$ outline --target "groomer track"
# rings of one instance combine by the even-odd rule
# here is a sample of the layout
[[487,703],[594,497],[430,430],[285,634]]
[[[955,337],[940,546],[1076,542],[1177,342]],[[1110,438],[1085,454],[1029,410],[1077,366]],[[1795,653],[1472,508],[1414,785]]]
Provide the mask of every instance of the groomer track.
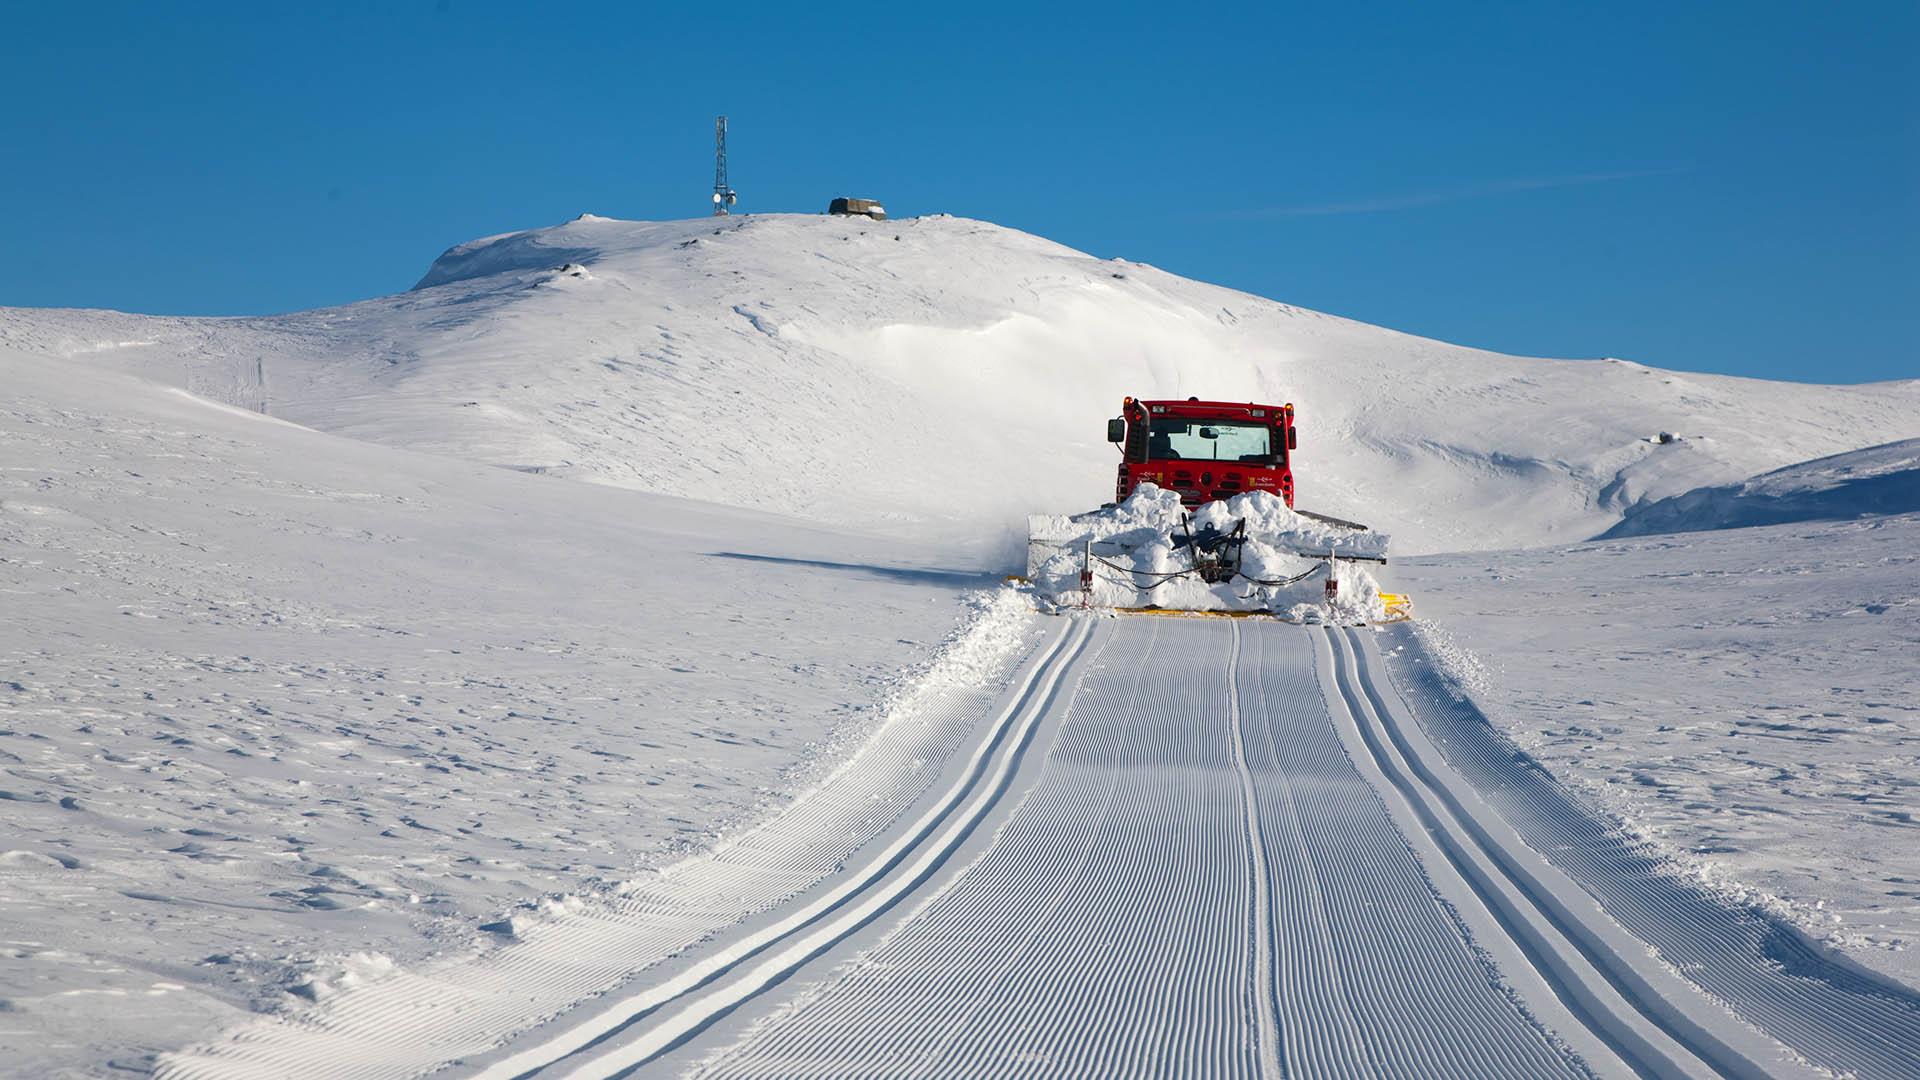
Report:
[[[336,1045],[328,1075],[404,1076],[451,1063],[447,1075],[522,1076],[1225,1076],[1432,1077],[1909,1075],[1920,1056],[1920,1010],[1910,993],[1838,963],[1758,912],[1728,908],[1665,874],[1509,746],[1405,648],[1383,658],[1378,641],[1416,646],[1415,638],[1265,620],[1035,619],[1039,639],[1001,691],[956,696],[912,745],[875,742],[862,758],[885,765],[889,754],[944,753],[946,763],[912,800],[884,816],[806,812],[743,842],[739,878],[715,881],[699,918],[665,894],[596,923],[611,986],[517,1034],[492,1004],[463,1023],[460,990],[333,1011],[169,1061],[167,1076],[289,1075],[298,1049]],[[798,858],[828,832],[861,824],[838,867]],[[580,967],[581,942],[557,937],[514,962],[542,988],[541,949]]]

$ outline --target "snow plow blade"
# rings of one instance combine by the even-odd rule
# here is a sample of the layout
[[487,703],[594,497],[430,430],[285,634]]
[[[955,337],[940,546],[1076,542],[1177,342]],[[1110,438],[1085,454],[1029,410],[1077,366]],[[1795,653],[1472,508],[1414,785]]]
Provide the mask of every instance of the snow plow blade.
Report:
[[1249,492],[1188,511],[1175,492],[1143,483],[1122,503],[1079,515],[1031,515],[1024,581],[1029,584],[1043,610],[1098,609],[1115,613],[1230,617],[1259,615],[1298,622],[1358,625],[1410,618],[1410,607],[1404,595],[1385,593],[1366,564],[1385,565],[1390,537],[1319,515],[1299,515],[1271,492]]
[[[1370,532],[1369,526],[1336,517],[1296,508],[1294,512],[1302,516],[1327,524],[1359,532]],[[1380,561],[1384,561],[1384,557]]]

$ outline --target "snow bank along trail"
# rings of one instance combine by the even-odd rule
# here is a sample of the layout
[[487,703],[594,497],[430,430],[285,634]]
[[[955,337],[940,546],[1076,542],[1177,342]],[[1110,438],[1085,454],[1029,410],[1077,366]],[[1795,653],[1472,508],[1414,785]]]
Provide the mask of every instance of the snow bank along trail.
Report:
[[[352,988],[301,1014],[263,1018],[210,1043],[163,1057],[155,1075],[180,1080],[226,1077],[396,1077],[417,1075],[492,1049],[508,1037],[600,997],[532,1040],[559,1053],[603,1033],[596,1022],[623,1023],[622,1006],[644,1010],[708,981],[714,971],[759,954],[766,927],[749,927],[719,954],[672,960],[721,929],[768,910],[826,879],[812,894],[837,903],[899,864],[849,859],[863,847],[889,853],[892,833],[923,822],[910,810],[926,795],[936,810],[964,786],[947,781],[945,773],[977,760],[1003,738],[1028,697],[1069,650],[1072,626],[1050,621],[1038,633],[1024,603],[1007,591],[997,597],[855,757],[778,816],[724,846],[628,884],[613,898],[572,902],[497,950],[462,956]],[[969,757],[964,748],[973,737],[987,740]],[[994,711],[998,698],[1014,703]]]

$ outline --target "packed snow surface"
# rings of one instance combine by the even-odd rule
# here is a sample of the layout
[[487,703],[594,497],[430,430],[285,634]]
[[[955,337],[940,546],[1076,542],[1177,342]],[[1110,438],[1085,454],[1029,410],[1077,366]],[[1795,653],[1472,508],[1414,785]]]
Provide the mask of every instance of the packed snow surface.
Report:
[[641,223],[596,217],[459,244],[434,263],[413,291],[336,308],[257,319],[160,318],[91,311],[0,310],[0,344],[71,365],[112,366],[329,432],[473,460],[914,535],[978,537],[1016,567],[1021,518],[1091,509],[1110,493],[1116,456],[1103,431],[1125,395],[1296,403],[1298,507],[1364,522],[1395,537],[1403,553],[1577,541],[1607,530],[1633,505],[1865,445],[1920,437],[1920,381],[1827,388],[1664,371],[1625,361],[1528,360],[1420,339],[1082,252],[988,223],[944,216],[893,221],[798,215],[757,216]]
[[[1157,608],[1177,610],[1268,611],[1299,619],[1366,622],[1385,615],[1377,581],[1351,557],[1384,558],[1390,538],[1382,534],[1339,527],[1297,514],[1278,496],[1262,491],[1249,492],[1186,512],[1177,493],[1144,482],[1121,504],[1079,515],[1029,517],[1028,576],[1038,596],[1050,607]],[[1238,573],[1226,581],[1208,583],[1196,571],[1195,538],[1243,534]],[[1324,602],[1327,574],[1337,574],[1339,588],[1332,603]],[[1082,588],[1083,565],[1092,572],[1092,590]],[[1350,556],[1328,570],[1330,556]]]
[[1603,535],[1607,538],[1825,520],[1842,520],[1877,515],[1920,512],[1920,439],[1910,439],[1792,465],[1734,484],[1701,488],[1633,509],[1627,518]]

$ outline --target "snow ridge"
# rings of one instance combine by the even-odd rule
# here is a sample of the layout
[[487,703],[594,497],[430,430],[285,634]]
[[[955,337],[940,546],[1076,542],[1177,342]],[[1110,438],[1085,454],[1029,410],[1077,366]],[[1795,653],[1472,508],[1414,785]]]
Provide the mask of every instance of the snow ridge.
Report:
[[1701,488],[1629,510],[1626,518],[1597,539],[1855,518],[1920,511],[1920,439],[1912,439],[1799,463],[1734,484]]

